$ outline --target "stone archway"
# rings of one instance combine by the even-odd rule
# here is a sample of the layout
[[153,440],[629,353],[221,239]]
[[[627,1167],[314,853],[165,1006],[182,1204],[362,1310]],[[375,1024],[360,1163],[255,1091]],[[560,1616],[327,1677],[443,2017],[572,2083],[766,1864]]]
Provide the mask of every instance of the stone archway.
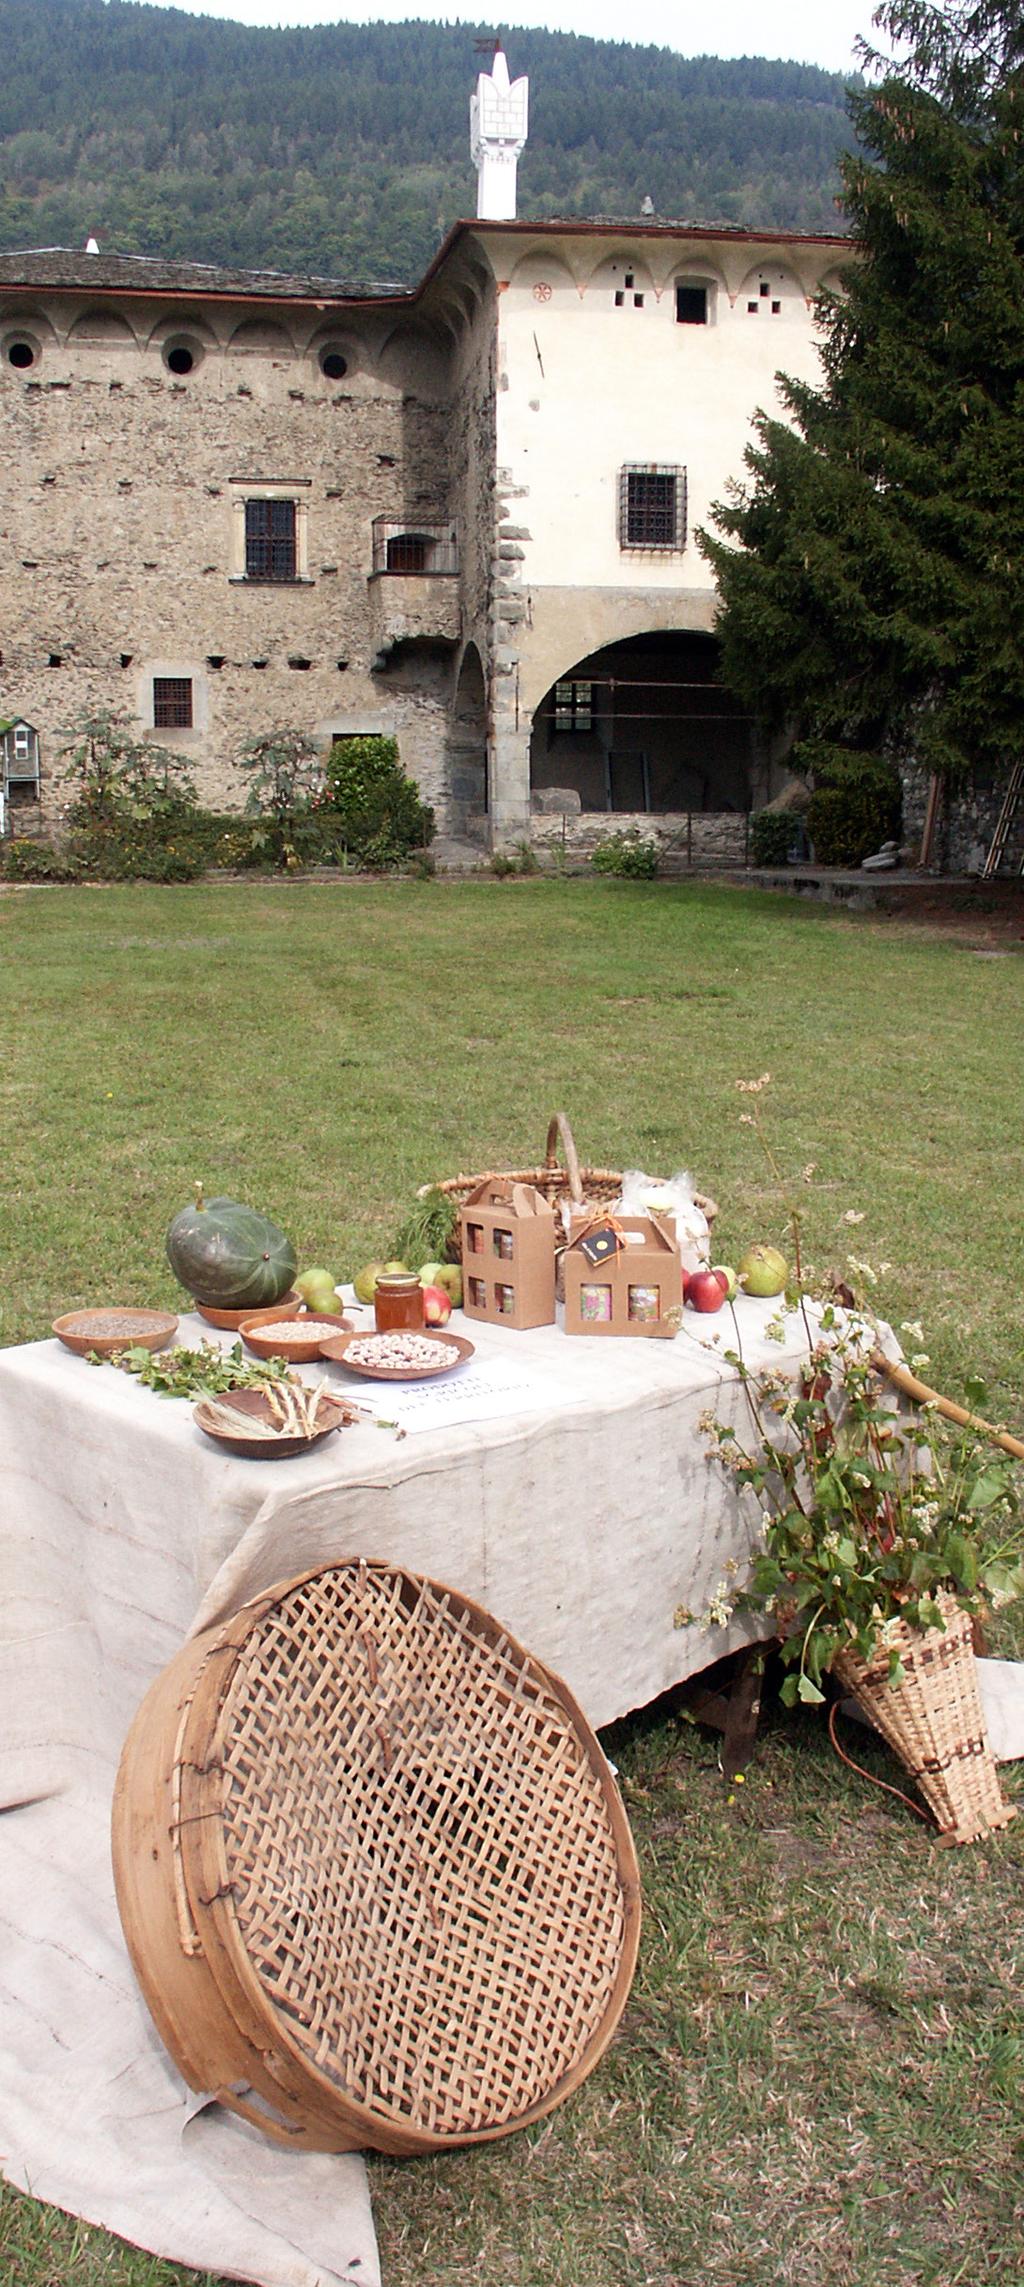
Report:
[[530,751],[531,794],[560,786],[578,794],[581,810],[629,813],[744,813],[766,797],[766,770],[750,717],[718,678],[718,646],[713,634],[688,630],[667,630],[638,635],[609,644],[577,661],[548,690],[534,712]]
[[488,793],[486,688],[480,653],[472,641],[466,646],[457,677],[448,740],[449,813],[452,831],[484,843],[487,833]]

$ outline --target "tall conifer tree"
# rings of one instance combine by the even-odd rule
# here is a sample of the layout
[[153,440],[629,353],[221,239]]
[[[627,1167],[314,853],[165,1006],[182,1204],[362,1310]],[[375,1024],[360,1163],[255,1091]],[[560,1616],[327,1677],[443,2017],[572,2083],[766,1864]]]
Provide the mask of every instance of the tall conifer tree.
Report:
[[797,757],[808,765],[854,753],[907,752],[955,786],[971,769],[1002,769],[1024,756],[1024,30],[1020,0],[945,7],[890,0],[873,19],[904,61],[861,52],[878,77],[849,99],[859,149],[844,163],[842,205],[851,223],[857,258],[844,272],[844,291],[821,299],[823,382],[818,388],[785,379],[782,392],[793,426],[759,414],[745,482],[713,510],[717,533],[701,535],[723,595],[723,673],[768,728],[797,730]]

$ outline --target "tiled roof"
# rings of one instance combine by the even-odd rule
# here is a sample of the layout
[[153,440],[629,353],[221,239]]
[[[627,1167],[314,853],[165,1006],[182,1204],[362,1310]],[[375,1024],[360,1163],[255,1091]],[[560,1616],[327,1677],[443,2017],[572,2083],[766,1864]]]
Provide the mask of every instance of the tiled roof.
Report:
[[319,277],[299,277],[267,270],[252,271],[136,255],[54,248],[0,253],[0,286],[64,287],[94,291],[117,291],[236,296],[241,299],[334,300],[372,300],[382,298],[412,298],[409,287],[387,281],[358,282]]

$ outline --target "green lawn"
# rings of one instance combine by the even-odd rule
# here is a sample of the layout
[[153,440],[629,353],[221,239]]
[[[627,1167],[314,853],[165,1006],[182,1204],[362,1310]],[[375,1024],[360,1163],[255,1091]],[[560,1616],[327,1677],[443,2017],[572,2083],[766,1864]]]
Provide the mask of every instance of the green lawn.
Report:
[[[968,942],[726,888],[569,880],[365,885],[303,883],[12,892],[0,897],[3,1008],[3,1342],[43,1336],[56,1312],[90,1301],[174,1302],[162,1234],[195,1179],[251,1200],[292,1231],[302,1256],[346,1274],[389,1245],[415,1184],[433,1175],[540,1158],[550,1112],[569,1110],[583,1159],[670,1173],[683,1164],[722,1203],[715,1253],[727,1259],[756,1237],[787,1244],[786,1198],[800,1193],[810,1262],[842,1272],[849,1256],[891,1265],[875,1297],[890,1316],[924,1321],[934,1381],[953,1394],[969,1371],[989,1379],[991,1411],[1022,1429],[1021,957],[980,958]],[[616,2045],[580,2095],[531,2135],[435,2163],[370,2163],[386,2287],[790,2287],[1019,2286],[1024,2080],[1019,1933],[1024,1818],[989,1846],[947,1853],[897,1804],[843,1770],[814,1714],[769,1711],[755,1765],[729,1798],[717,1773],[715,1741],[661,1706],[610,1734],[641,1851],[647,1909],[640,1975]],[[0,2277],[14,2287],[155,2287],[185,2276],[10,2195],[0,2202]],[[770,1180],[734,1083],[771,1070],[765,1117],[786,1184]],[[891,1777],[883,1751],[856,1746]]]

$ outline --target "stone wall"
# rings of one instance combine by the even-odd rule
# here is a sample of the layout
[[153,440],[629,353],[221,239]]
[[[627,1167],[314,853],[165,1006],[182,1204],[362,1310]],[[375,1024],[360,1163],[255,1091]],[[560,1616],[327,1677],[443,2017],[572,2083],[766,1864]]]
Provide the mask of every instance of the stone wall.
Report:
[[[403,653],[400,579],[388,580],[391,651],[380,669],[380,613],[371,608],[372,520],[382,514],[412,526],[450,516],[447,367],[427,335],[391,313],[368,313],[361,330],[345,317],[345,377],[332,381],[319,368],[316,309],[289,310],[286,322],[252,321],[250,308],[196,306],[175,318],[174,340],[186,336],[198,349],[194,370],[179,380],[166,364],[167,321],[158,302],[105,296],[99,309],[70,293],[53,295],[31,320],[39,354],[28,375],[0,362],[0,437],[3,649],[0,711],[28,719],[41,734],[43,820],[60,823],[57,750],[76,716],[105,707],[129,713],[158,741],[187,755],[205,803],[230,809],[245,799],[234,757],[248,739],[278,725],[297,725],[327,742],[334,733],[379,731],[397,736],[403,764],[444,819],[447,800],[445,733],[457,632],[448,581],[433,583],[445,606],[435,631],[419,615]],[[244,578],[244,500],[275,495],[294,499],[301,542],[298,578],[268,585]],[[153,676],[186,678],[192,685],[193,728],[153,728]]]
[[[1006,780],[994,781],[978,773],[952,794],[941,799],[933,840],[930,871],[959,874],[980,874],[1002,809]],[[901,768],[903,799],[903,847],[912,865],[917,863],[924,828],[930,782],[928,772],[909,763]],[[1008,874],[1019,867],[1024,856],[1024,804],[1014,822],[1001,871]]]
[[654,841],[659,853],[659,869],[665,873],[710,867],[734,867],[746,864],[748,819],[741,813],[570,813],[536,814],[531,818],[529,840],[536,851],[573,864],[589,863],[597,846],[617,833],[637,834],[645,841]]

